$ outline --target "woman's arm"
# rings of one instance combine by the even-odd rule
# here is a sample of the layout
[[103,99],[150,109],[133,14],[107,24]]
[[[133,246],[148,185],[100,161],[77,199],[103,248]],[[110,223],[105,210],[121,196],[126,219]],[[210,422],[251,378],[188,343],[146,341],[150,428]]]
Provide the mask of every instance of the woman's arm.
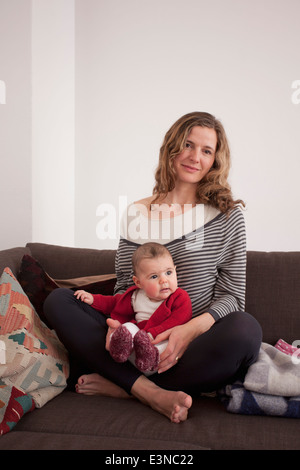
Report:
[[223,247],[217,267],[218,271],[218,276],[214,288],[214,293],[210,307],[207,311],[211,314],[216,321],[225,316],[229,313],[235,311],[243,311],[245,307],[246,273],[246,234],[244,217],[240,208],[236,208],[229,216],[223,228],[224,234]]

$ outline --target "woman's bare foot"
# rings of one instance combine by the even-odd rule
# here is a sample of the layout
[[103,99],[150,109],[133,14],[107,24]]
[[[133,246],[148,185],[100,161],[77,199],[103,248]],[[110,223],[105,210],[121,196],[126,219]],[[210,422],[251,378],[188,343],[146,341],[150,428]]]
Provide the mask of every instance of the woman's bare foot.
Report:
[[159,387],[144,376],[140,376],[134,384],[131,390],[132,394],[142,402],[170,419],[173,423],[179,423],[187,419],[189,410],[192,405],[192,398],[184,392],[179,391],[177,392],[166,390]]
[[75,387],[77,393],[88,395],[97,395],[108,396],[118,398],[131,398],[121,387],[108,380],[96,373],[92,374],[84,375],[79,378],[77,383]]

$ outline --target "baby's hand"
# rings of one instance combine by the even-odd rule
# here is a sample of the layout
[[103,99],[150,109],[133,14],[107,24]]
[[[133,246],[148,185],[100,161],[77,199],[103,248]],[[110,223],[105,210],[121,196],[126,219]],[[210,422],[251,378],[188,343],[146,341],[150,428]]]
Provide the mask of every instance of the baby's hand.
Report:
[[92,305],[94,300],[93,295],[83,290],[76,290],[74,294],[77,298],[86,303],[90,305]]

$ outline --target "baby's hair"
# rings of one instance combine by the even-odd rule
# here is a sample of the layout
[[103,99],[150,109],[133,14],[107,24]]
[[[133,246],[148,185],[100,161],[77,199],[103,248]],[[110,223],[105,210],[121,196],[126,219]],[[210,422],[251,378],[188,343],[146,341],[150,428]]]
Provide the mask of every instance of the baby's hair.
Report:
[[165,246],[158,243],[153,242],[149,242],[142,245],[137,248],[133,255],[132,260],[132,264],[134,273],[136,274],[137,269],[140,263],[143,259],[153,259],[161,256],[165,256],[168,255],[172,260],[172,257],[169,251]]

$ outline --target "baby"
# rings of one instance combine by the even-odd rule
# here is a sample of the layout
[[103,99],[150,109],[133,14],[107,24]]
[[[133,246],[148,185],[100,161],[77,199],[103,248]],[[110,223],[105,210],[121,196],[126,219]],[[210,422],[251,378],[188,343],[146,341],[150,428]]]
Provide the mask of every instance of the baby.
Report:
[[82,290],[75,291],[75,296],[103,313],[120,322],[121,324],[110,337],[109,352],[116,362],[123,362],[130,360],[140,371],[150,374],[158,370],[159,357],[167,345],[167,341],[153,345],[152,340],[159,334],[166,330],[189,321],[192,315],[192,305],[187,292],[177,286],[177,278],[176,271],[171,254],[166,247],[157,243],[147,243],[138,247],[133,255],[132,262],[134,275],[133,280],[135,285],[127,289],[125,293],[112,296],[106,296],[99,294],[93,295]]

